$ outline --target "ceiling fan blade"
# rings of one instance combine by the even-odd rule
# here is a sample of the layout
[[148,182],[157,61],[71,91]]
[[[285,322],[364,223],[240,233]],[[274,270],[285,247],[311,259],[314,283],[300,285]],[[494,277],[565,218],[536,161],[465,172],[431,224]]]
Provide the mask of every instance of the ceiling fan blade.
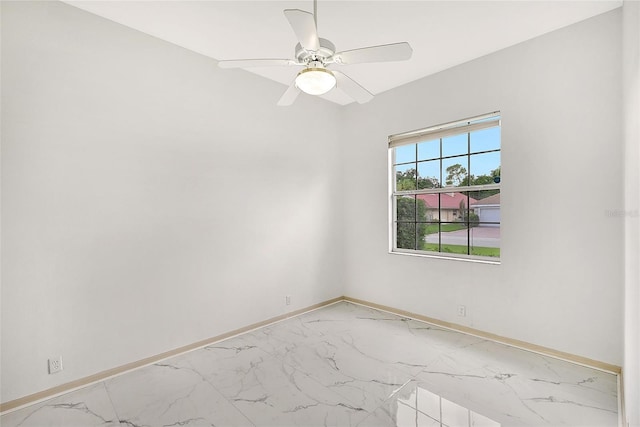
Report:
[[294,81],[285,92],[280,99],[277,104],[279,106],[288,106],[293,104],[300,92],[300,89],[297,88]]
[[344,64],[350,64],[374,62],[401,61],[410,59],[412,55],[412,49],[408,42],[396,43],[362,48],[339,52],[334,55],[334,62]]
[[284,13],[290,24],[301,46],[305,49],[311,51],[316,51],[320,48],[315,19],[313,14],[299,9],[285,9]]
[[338,71],[332,70],[337,82],[336,87],[352,98],[357,102],[361,104],[365,103],[373,99],[374,95],[343,73]]
[[218,61],[218,66],[221,68],[243,68],[258,67],[281,66],[301,65],[295,61],[288,59],[241,59],[239,60],[224,60]]

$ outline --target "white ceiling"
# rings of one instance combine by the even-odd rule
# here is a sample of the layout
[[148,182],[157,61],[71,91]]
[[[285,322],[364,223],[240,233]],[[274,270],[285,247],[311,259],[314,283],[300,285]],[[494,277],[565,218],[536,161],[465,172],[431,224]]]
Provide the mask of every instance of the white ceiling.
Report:
[[[336,66],[374,94],[379,93],[613,9],[622,6],[622,0],[572,1],[423,1],[319,0],[318,5],[318,31],[320,36],[333,42],[339,51],[374,45],[406,41],[413,47],[413,55],[410,61],[342,66]],[[216,59],[277,58],[293,58],[296,39],[283,13],[284,9],[295,8],[312,12],[313,0],[295,1],[84,1],[68,0],[67,3],[148,34]],[[297,67],[254,68],[249,71],[289,86],[298,71]],[[324,97],[343,106],[352,100],[334,89]]]

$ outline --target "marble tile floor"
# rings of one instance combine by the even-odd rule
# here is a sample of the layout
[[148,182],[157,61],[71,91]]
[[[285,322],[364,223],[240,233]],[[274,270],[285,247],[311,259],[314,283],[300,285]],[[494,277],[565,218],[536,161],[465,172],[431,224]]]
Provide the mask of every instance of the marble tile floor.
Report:
[[2,427],[62,426],[66,427],[115,426],[139,427],[158,426],[385,426],[493,427],[502,426],[618,426],[617,376],[347,302],[335,304],[118,376],[65,395],[2,415],[0,421]]

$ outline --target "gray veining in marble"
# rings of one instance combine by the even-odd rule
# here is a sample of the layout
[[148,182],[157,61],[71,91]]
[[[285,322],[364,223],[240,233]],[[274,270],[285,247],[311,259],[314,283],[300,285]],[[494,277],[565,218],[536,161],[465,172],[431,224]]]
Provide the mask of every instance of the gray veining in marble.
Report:
[[116,377],[72,393],[2,415],[0,421],[2,427],[87,426],[169,427],[174,426],[402,426],[477,427],[520,426],[617,426],[617,376],[354,304],[340,302]]
[[110,427],[119,426],[120,424],[103,383],[99,383],[65,395],[19,410],[0,416],[0,426],[5,427],[42,427],[46,426],[65,427],[88,427],[101,426]]

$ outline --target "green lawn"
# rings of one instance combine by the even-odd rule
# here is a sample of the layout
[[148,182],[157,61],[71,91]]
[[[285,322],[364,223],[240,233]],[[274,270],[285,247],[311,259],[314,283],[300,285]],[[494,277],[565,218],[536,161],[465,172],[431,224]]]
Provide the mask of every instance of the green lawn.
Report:
[[[452,224],[446,223],[448,224],[443,224],[441,225],[442,229],[442,232],[448,232],[466,229],[466,226],[463,224]],[[430,224],[426,226],[426,234],[434,234],[439,232],[439,225],[437,224]]]
[[[471,247],[471,255],[485,256],[492,257],[500,257],[500,248],[482,247]],[[457,245],[443,244],[441,253],[446,253],[467,254],[467,245]],[[428,251],[439,252],[437,243],[425,243],[422,250]]]

